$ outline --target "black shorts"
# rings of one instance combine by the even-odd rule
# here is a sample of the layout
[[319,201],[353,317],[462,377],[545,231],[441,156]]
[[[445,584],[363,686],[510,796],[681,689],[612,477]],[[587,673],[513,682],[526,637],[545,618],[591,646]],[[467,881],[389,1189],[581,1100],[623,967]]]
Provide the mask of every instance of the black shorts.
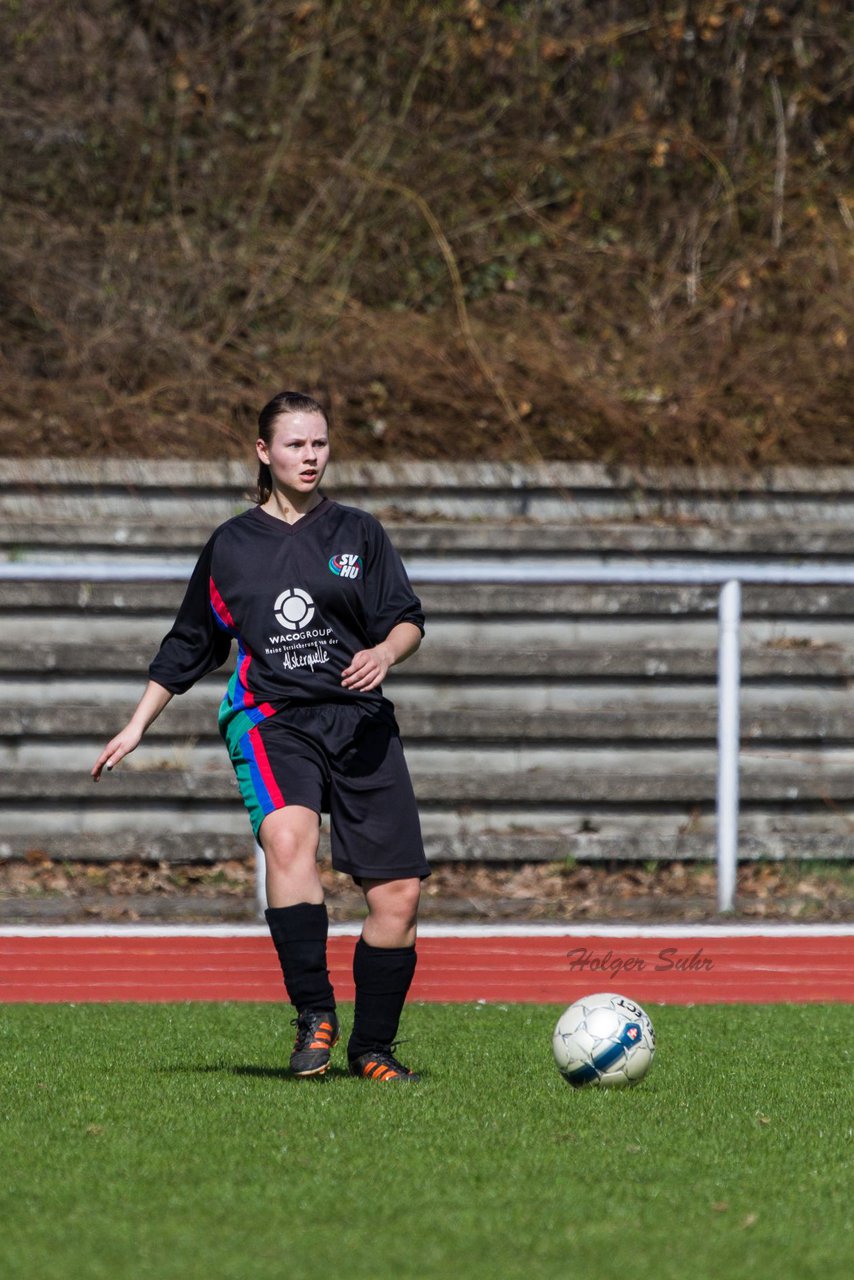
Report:
[[257,840],[264,817],[291,804],[330,814],[332,866],[356,879],[398,879],[429,876],[414,793],[391,705],[385,702],[377,707],[360,703],[292,704],[249,725],[244,717],[226,718],[220,725]]

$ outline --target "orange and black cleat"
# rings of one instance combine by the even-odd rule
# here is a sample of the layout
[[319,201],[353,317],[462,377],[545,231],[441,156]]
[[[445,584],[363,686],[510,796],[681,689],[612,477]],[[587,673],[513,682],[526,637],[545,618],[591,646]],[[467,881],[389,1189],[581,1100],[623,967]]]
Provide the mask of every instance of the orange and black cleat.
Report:
[[349,1060],[349,1070],[352,1075],[379,1081],[389,1081],[420,1082],[420,1076],[398,1061],[391,1052],[393,1045],[386,1050],[370,1051]]
[[335,1012],[329,1010],[317,1011],[310,1010],[302,1012],[292,1023],[297,1029],[296,1039],[290,1059],[290,1067],[293,1074],[301,1077],[325,1074],[329,1064],[332,1047],[337,1043],[339,1036],[338,1020]]

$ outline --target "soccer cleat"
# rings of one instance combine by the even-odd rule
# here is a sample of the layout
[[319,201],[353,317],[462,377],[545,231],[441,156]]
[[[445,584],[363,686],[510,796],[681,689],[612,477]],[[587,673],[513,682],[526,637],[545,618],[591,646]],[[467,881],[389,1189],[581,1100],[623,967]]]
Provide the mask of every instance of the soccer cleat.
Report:
[[306,1010],[291,1022],[297,1029],[296,1039],[290,1059],[290,1067],[293,1074],[301,1077],[325,1074],[329,1064],[332,1048],[337,1042],[339,1037],[338,1020],[335,1012],[328,1010]]
[[419,1082],[420,1076],[405,1066],[394,1057],[391,1051],[396,1045],[392,1044],[383,1050],[370,1051],[349,1060],[349,1070],[352,1075],[379,1081],[396,1081]]

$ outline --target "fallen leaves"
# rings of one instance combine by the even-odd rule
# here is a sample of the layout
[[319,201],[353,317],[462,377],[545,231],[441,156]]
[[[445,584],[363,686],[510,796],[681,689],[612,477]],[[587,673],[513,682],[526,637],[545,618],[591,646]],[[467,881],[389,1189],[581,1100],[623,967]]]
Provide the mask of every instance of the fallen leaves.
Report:
[[[709,920],[716,916],[716,877],[712,864],[684,862],[613,862],[565,864],[530,862],[502,865],[469,862],[436,864],[422,891],[422,917],[434,919],[517,920]],[[21,859],[0,861],[0,920],[36,919],[41,905],[49,918],[123,920],[180,916],[187,919],[253,918],[255,913],[255,857],[200,863],[145,862],[139,859],[80,862],[51,858],[44,850],[34,850]],[[745,918],[843,920],[854,915],[850,876],[843,865],[838,869],[756,862],[739,867],[737,891],[738,910]],[[364,912],[363,894],[348,878],[334,872],[327,860],[318,867],[333,920],[358,919]]]

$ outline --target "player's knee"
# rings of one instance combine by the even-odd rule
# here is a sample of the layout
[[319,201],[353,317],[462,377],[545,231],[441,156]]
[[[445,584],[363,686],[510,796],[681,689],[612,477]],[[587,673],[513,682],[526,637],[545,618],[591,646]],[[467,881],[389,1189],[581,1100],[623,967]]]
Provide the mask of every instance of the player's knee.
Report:
[[262,823],[259,837],[268,867],[280,871],[290,871],[303,864],[315,864],[317,850],[317,833],[316,824],[280,818],[278,810]]
[[265,849],[265,854],[268,870],[283,873],[292,871],[314,859],[299,843],[289,838],[279,838],[268,845]]
[[396,924],[402,929],[409,929],[416,924],[420,895],[420,879],[406,879],[389,881],[379,884],[374,892],[368,894],[369,905],[373,914]]

